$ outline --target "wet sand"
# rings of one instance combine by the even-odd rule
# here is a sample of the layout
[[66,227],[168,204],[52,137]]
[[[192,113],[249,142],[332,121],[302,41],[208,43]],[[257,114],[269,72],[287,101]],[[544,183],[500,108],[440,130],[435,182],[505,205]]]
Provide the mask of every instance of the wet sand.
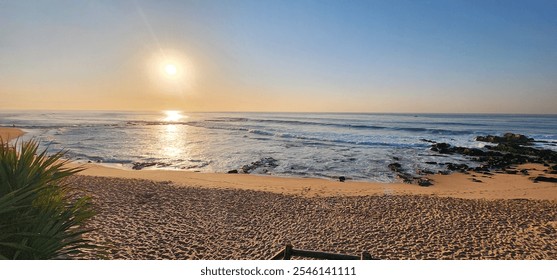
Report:
[[380,195],[386,194],[397,195],[433,195],[445,197],[480,199],[540,199],[557,201],[557,183],[543,182],[534,183],[531,178],[542,175],[552,178],[557,178],[557,174],[546,174],[547,167],[537,164],[528,164],[517,166],[517,170],[528,169],[529,175],[497,174],[470,173],[468,174],[456,173],[449,175],[436,175],[430,176],[435,185],[428,187],[399,183],[380,183],[351,181],[341,182],[328,179],[280,177],[265,175],[206,173],[199,173],[184,171],[158,170],[126,170],[110,168],[96,164],[86,164],[82,165],[74,163],[70,166],[80,166],[87,169],[79,174],[83,175],[150,180],[157,181],[170,181],[179,186],[225,189],[230,189],[264,191],[288,195],[297,195],[308,197],[353,196]]

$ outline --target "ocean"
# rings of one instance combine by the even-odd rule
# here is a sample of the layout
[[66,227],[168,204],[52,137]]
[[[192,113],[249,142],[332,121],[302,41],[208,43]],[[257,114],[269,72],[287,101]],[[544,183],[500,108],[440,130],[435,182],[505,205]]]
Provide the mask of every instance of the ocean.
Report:
[[397,161],[408,171],[427,169],[435,172],[444,168],[443,163],[464,163],[474,167],[474,163],[460,156],[438,154],[429,150],[431,145],[428,141],[444,142],[452,145],[481,148],[485,143],[474,141],[477,135],[500,135],[507,132],[520,133],[546,142],[535,144],[543,148],[557,150],[557,115],[495,115],[473,114],[363,114],[341,113],[190,113],[174,111],[150,112],[61,111],[10,111],[0,113],[0,126],[16,126],[26,131],[25,139],[34,138],[51,152],[65,151],[68,158],[78,162],[92,162],[117,168],[166,169],[225,173],[232,170],[243,172],[281,176],[336,178],[343,176],[350,180],[392,182],[397,176],[388,168],[388,164]]

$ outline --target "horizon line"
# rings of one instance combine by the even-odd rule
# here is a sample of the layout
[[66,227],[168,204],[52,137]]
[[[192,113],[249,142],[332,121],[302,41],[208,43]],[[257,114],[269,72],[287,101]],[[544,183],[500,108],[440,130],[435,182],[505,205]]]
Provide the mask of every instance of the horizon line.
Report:
[[421,115],[557,115],[557,113],[524,113],[502,112],[362,112],[340,111],[217,111],[191,111],[174,108],[172,109],[150,109],[152,110],[139,109],[135,110],[131,109],[2,109],[2,111],[33,112],[153,112],[176,111],[184,113],[248,113],[293,114],[372,114],[389,114],[412,115],[420,116]]

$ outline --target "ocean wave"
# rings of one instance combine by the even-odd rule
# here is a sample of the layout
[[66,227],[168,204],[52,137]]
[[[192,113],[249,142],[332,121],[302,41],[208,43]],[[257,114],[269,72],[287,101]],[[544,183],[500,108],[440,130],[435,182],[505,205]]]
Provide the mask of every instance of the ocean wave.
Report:
[[[474,131],[466,130],[453,130],[437,128],[411,127],[402,127],[392,126],[392,127],[376,125],[341,123],[319,122],[314,122],[290,120],[255,119],[241,118],[236,118],[242,120],[242,122],[262,123],[273,124],[279,124],[292,125],[292,129],[296,126],[318,126],[329,128],[339,128],[361,130],[388,130],[395,131],[418,132],[423,132],[436,135],[461,135],[472,134]],[[192,126],[203,127],[211,129],[248,130],[252,133],[265,133],[265,135],[270,135],[269,132],[265,132],[264,130],[251,129],[247,128],[248,124],[243,123],[236,126],[232,126],[228,123],[235,121],[226,120],[227,125],[218,125],[218,120],[212,120],[209,122],[192,122],[184,123]],[[287,134],[280,137],[288,137]],[[242,126],[247,126],[243,129]]]
[[248,132],[254,134],[262,135],[267,136],[273,136],[274,134],[274,133],[262,130],[254,129],[249,129]]
[[451,130],[445,129],[431,128],[409,127],[401,127],[397,128],[393,128],[391,129],[399,131],[416,132],[423,132],[431,134],[442,135],[462,135],[473,134],[473,131],[465,130]]

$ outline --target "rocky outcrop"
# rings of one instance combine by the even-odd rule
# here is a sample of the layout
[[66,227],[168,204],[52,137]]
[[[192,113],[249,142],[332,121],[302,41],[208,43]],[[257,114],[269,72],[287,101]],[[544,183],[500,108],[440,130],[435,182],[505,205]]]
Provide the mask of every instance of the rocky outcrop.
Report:
[[557,163],[557,152],[546,149],[538,149],[530,146],[536,141],[533,139],[521,134],[506,133],[502,136],[478,136],[475,140],[492,143],[496,143],[497,146],[487,145],[482,149],[452,146],[446,143],[438,143],[432,144],[430,150],[443,154],[457,154],[466,156],[472,160],[481,164],[479,167],[471,168],[462,164],[446,163],[447,170],[461,172],[473,171],[480,172],[488,172],[491,170],[503,170],[513,165],[528,163],[537,163],[550,165]]
[[395,162],[388,165],[388,166],[390,170],[396,173],[397,177],[405,183],[409,184],[413,184],[418,182],[417,180],[423,179],[421,177],[417,177],[407,172],[403,169],[401,164],[397,162]]
[[477,141],[493,143],[497,143],[498,144],[503,143],[519,145],[531,145],[534,141],[534,139],[521,134],[507,133],[505,133],[502,137],[500,136],[486,135],[488,136],[477,136],[475,140]]
[[267,173],[274,168],[278,166],[278,160],[275,159],[271,157],[264,157],[266,158],[261,158],[261,159],[246,165],[242,166],[241,169],[242,173],[247,173],[245,174],[253,173],[257,171],[259,173]]
[[400,163],[392,163],[388,165],[389,169],[393,171],[394,172],[398,172],[402,171],[402,167]]

